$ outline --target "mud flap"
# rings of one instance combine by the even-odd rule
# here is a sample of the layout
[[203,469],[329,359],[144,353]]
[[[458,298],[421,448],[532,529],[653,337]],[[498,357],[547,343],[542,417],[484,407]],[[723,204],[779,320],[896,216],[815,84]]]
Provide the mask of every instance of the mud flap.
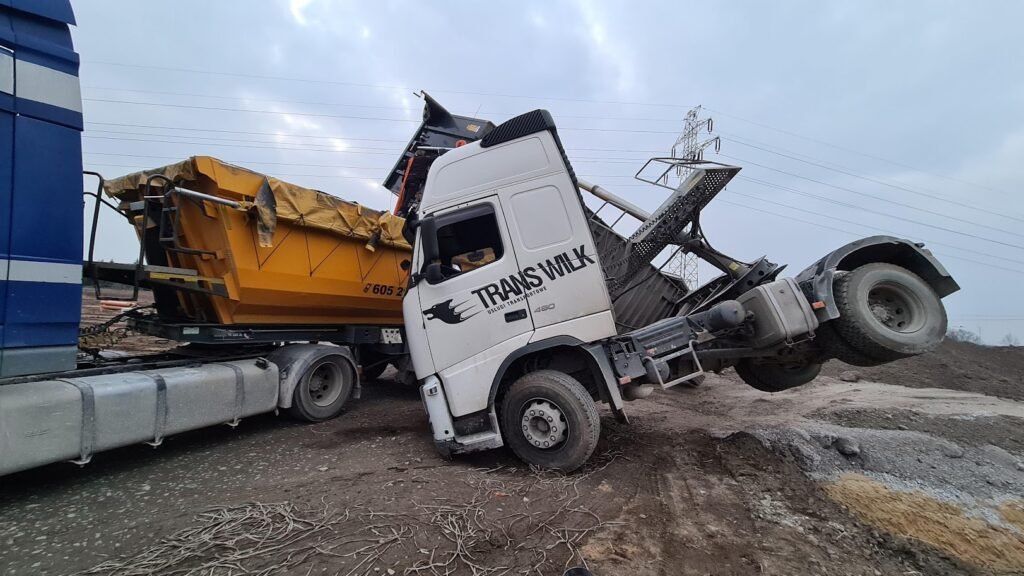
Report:
[[624,424],[630,423],[624,407],[624,402],[618,385],[618,381],[613,372],[607,353],[601,344],[591,344],[581,347],[589,354],[591,369],[597,382],[598,392],[601,400],[608,403],[617,421]]

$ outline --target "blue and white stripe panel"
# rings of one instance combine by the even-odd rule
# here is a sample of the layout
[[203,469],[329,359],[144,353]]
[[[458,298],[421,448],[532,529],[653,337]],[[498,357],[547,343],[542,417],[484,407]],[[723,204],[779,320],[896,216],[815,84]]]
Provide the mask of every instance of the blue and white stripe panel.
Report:
[[0,270],[6,269],[6,319],[4,329],[4,348],[15,348],[77,344],[81,304],[81,283],[82,265],[63,262],[49,262],[9,259],[0,261]]
[[78,75],[79,59],[73,48],[69,25],[75,23],[69,0],[0,0],[0,375],[60,370],[73,367],[81,312],[81,277],[83,242],[81,154],[82,106]]

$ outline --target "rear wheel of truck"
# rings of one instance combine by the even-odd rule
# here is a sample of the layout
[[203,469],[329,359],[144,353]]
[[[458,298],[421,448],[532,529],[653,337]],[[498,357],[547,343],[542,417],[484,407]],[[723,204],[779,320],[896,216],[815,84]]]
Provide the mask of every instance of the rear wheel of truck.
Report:
[[885,263],[872,263],[861,266],[836,279],[834,286],[835,301],[841,316],[833,321],[835,329],[846,343],[855,350],[874,360],[887,362],[931,351],[943,340],[947,327],[947,316],[940,298],[928,284],[914,273],[902,267]]
[[541,370],[524,375],[513,383],[504,396],[501,408],[501,422],[506,442],[516,455],[526,463],[567,472],[575,470],[584,464],[596,448],[600,432],[600,420],[596,406],[589,393],[577,380],[561,372],[550,370]]
[[745,383],[758,390],[771,393],[779,392],[805,384],[813,380],[819,374],[822,367],[822,363],[790,364],[784,364],[764,362],[759,362],[753,359],[747,358],[740,361],[735,367],[736,372]]
[[292,406],[288,409],[291,415],[297,418],[312,422],[324,421],[338,416],[351,396],[355,382],[355,373],[352,366],[345,358],[333,355],[319,358],[309,366],[295,387]]

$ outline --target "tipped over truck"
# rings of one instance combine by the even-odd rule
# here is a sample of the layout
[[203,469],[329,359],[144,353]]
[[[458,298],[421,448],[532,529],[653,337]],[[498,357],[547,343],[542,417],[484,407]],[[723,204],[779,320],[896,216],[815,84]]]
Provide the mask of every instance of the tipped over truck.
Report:
[[[924,245],[888,236],[868,237],[834,250],[793,278],[765,257],[742,261],[711,248],[700,224],[700,213],[741,169],[713,162],[655,158],[648,165],[688,174],[652,214],[598,185],[577,179],[549,112],[537,109],[501,123],[451,114],[426,94],[423,121],[383,184],[398,197],[393,213],[376,211],[205,156],[107,181],[86,195],[94,214],[84,261],[80,191],[82,119],[68,26],[74,18],[56,2],[44,10],[28,2],[0,10],[26,38],[45,20],[61,49],[24,67],[25,74],[60,75],[61,82],[38,82],[59,93],[5,91],[0,97],[0,141],[11,151],[13,174],[0,181],[0,193],[13,210],[0,213],[0,271],[0,475],[65,459],[84,465],[97,452],[144,441],[157,446],[168,435],[281,409],[311,422],[336,417],[362,384],[390,365],[420,390],[436,448],[445,455],[508,446],[525,462],[571,472],[593,453],[601,430],[598,404],[607,403],[616,419],[628,421],[625,404],[658,389],[699,383],[707,372],[733,368],[748,385],[773,393],[808,383],[832,357],[860,366],[888,362],[932,350],[945,335],[946,315],[941,299],[960,288]],[[137,231],[138,261],[103,264],[95,259],[96,215],[105,207],[114,209]],[[141,289],[153,291],[153,307],[130,309],[100,326],[81,326],[82,277],[92,282],[98,299],[136,299]],[[172,340],[180,345],[165,353],[133,356],[107,354],[105,331],[122,318],[131,331]],[[671,247],[700,256],[723,274],[698,288],[660,271],[655,258]],[[599,215],[609,203],[640,222],[635,232],[623,237]],[[582,201],[584,191],[605,202],[594,212]],[[9,63],[0,74],[20,69],[17,46]],[[111,283],[127,288],[129,294],[104,292]]]
[[[528,463],[570,471],[582,465],[594,450],[601,430],[596,403],[607,403],[619,420],[627,421],[624,401],[645,397],[654,389],[699,382],[707,372],[733,367],[747,384],[771,393],[809,383],[831,357],[859,365],[880,364],[932,350],[945,337],[947,318],[941,299],[959,287],[924,245],[888,236],[869,237],[836,249],[793,278],[780,276],[784,268],[762,257],[747,263],[711,248],[700,224],[700,212],[731,180],[741,168],[707,161],[654,158],[644,167],[661,166],[653,185],[671,170],[685,170],[687,176],[654,213],[647,213],[600,186],[578,180],[561,143],[554,120],[546,110],[535,110],[504,122],[448,150],[418,153],[415,140],[410,146],[397,212],[409,216],[406,233],[414,246],[409,290],[403,302],[407,341],[437,447],[447,454],[507,445]],[[721,271],[722,275],[693,290],[670,281],[652,262],[671,245],[696,255]],[[628,239],[615,234],[582,202],[581,189],[639,219],[640,225]],[[485,121],[451,116],[427,96],[425,124],[489,126]],[[480,255],[473,268],[460,267],[458,259]]]

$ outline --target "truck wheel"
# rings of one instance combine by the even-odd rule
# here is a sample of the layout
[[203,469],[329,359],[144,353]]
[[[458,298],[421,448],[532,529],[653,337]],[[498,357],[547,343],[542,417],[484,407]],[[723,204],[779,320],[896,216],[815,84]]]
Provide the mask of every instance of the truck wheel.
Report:
[[813,362],[801,365],[789,365],[759,362],[747,358],[740,361],[735,367],[736,372],[745,383],[758,390],[771,393],[779,392],[805,384],[813,380],[820,372],[822,364]]
[[582,466],[595,450],[600,433],[600,421],[596,406],[587,390],[575,379],[563,373],[551,370],[541,370],[524,375],[511,385],[502,402],[501,421],[507,444],[520,459],[529,464],[570,472]]
[[885,263],[872,263],[861,266],[837,279],[834,285],[835,300],[841,316],[832,322],[844,341],[854,349],[872,359],[887,362],[931,351],[943,340],[947,327],[947,316],[939,296],[917,275],[902,267]]
[[291,415],[297,418],[312,422],[318,422],[330,419],[339,415],[352,393],[356,375],[350,363],[343,357],[331,355],[322,357],[313,362],[305,372],[295,387],[292,405],[288,410]]

